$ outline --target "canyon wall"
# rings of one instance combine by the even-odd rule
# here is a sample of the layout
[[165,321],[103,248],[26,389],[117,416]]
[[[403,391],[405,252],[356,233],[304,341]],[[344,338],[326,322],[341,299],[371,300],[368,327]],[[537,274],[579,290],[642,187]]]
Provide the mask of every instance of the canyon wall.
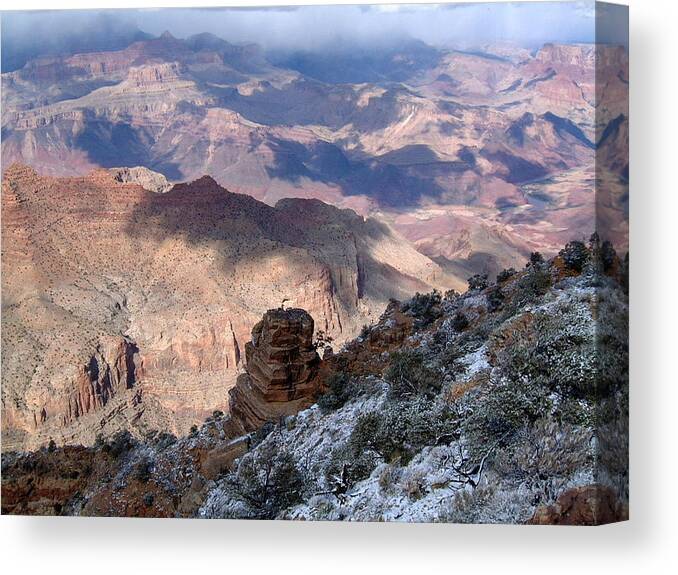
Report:
[[85,177],[63,178],[42,177],[28,166],[9,166],[3,177],[2,276],[2,368],[3,450],[36,448],[49,442],[91,444],[98,435],[108,436],[123,428],[140,436],[157,428],[182,434],[216,410],[228,411],[228,392],[241,372],[244,356],[253,352],[244,345],[265,310],[277,308],[283,301],[309,310],[322,330],[340,344],[380,314],[391,297],[402,298],[414,292],[464,285],[409,245],[386,225],[313,200],[289,200],[274,208],[247,196],[230,193],[208,177],[167,190],[163,180],[144,170],[97,170]]

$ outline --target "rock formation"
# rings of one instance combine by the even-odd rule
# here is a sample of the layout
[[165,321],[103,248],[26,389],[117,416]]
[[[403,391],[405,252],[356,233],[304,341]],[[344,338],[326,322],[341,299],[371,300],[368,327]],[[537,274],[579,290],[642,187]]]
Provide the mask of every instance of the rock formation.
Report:
[[172,185],[164,175],[144,167],[121,167],[119,168],[110,168],[109,171],[118,182],[125,183],[135,183],[147,190],[158,193],[168,192]]
[[[304,520],[423,521],[596,525],[628,519],[627,423],[628,299],[618,257],[600,283],[574,269],[566,281],[558,281],[560,257],[516,273],[494,285],[460,295],[449,294],[430,307],[417,298],[403,304],[392,302],[379,320],[322,362],[313,348],[313,320],[301,309],[270,309],[252,331],[252,341],[245,346],[246,370],[231,393],[231,415],[216,411],[185,437],[177,438],[165,433],[148,433],[139,441],[124,433],[92,446],[53,446],[30,453],[2,453],[2,513],[221,518],[259,518],[262,506],[273,510],[267,517]],[[599,327],[607,334],[610,365],[620,367],[601,397],[584,397],[571,386],[571,372],[595,376]],[[553,382],[558,382],[562,401],[574,418],[564,423],[552,410]],[[505,383],[524,363],[530,353],[530,368],[522,373],[532,389],[527,397],[520,383]],[[426,395],[397,388],[398,381],[431,383]],[[596,286],[605,281],[605,314],[595,302]],[[490,295],[499,287],[505,297],[499,308],[491,304]],[[547,282],[537,295],[530,280],[538,277]],[[580,415],[598,412],[606,420],[602,429],[596,419]],[[549,349],[560,349],[560,361],[553,362]],[[318,386],[318,404],[306,409]],[[598,402],[603,399],[611,409],[603,413]],[[533,344],[543,342],[541,353]],[[281,490],[291,497],[279,499]]]
[[272,205],[286,197],[316,198],[369,215],[377,212],[428,256],[467,276],[516,266],[532,251],[552,252],[574,236],[593,232],[594,197],[587,183],[603,165],[615,184],[614,195],[604,202],[611,229],[624,220],[627,166],[604,165],[599,158],[614,157],[618,138],[607,137],[596,163],[593,148],[619,122],[620,139],[627,144],[628,58],[623,46],[547,45],[533,53],[520,48],[488,47],[488,54],[426,48],[436,57],[422,61],[406,47],[391,61],[411,64],[400,85],[381,76],[359,84],[323,82],[269,62],[255,46],[234,46],[208,34],[182,40],[167,36],[135,43],[123,50],[38,59],[13,72],[2,74],[3,126],[2,163],[23,162],[51,175],[81,175],[96,167],[145,165],[173,180],[192,180],[207,173],[231,191],[245,193]]
[[612,489],[606,486],[593,484],[571,488],[561,493],[557,500],[554,504],[541,506],[536,510],[529,523],[539,525],[600,525],[628,520],[628,504],[620,502]]
[[281,417],[295,413],[313,403],[317,391],[315,379],[320,359],[313,344],[314,320],[304,309],[270,309],[252,331],[252,340],[245,345],[246,362],[245,367],[246,372],[238,377],[236,385],[230,392],[230,412],[236,429],[246,432],[253,431],[268,421],[275,422]]
[[[138,372],[138,350],[135,344],[127,338],[123,337],[112,338],[108,337],[100,344],[84,366],[76,381],[74,393],[69,397],[68,409],[55,408],[55,412],[61,414],[64,426],[92,411],[103,408],[116,394],[127,389],[132,389],[137,382]],[[47,406],[42,409],[41,419],[44,424],[50,410]]]

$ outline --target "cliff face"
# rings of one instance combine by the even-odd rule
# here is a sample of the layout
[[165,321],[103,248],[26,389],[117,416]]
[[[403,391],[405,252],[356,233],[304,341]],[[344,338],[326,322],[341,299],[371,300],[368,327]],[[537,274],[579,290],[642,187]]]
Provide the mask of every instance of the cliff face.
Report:
[[79,178],[43,178],[30,168],[14,165],[5,171],[2,192],[3,450],[35,448],[53,439],[58,443],[92,443],[97,435],[128,429],[139,435],[152,428],[184,433],[216,409],[228,411],[228,390],[234,385],[245,355],[258,356],[244,346],[264,310],[274,308],[285,298],[309,311],[323,330],[340,343],[354,336],[363,324],[372,321],[392,297],[401,298],[418,291],[459,285],[433,262],[420,254],[387,226],[312,200],[297,200],[273,208],[250,197],[230,193],[208,177],[167,190],[166,182],[143,169],[98,170]]
[[[252,440],[246,434],[257,430],[266,422],[276,422],[311,405],[320,390],[318,375],[320,360],[313,342],[314,320],[304,309],[278,309],[268,310],[252,330],[252,340],[245,345],[246,368],[229,394],[229,413],[225,416],[218,411],[208,420],[213,428],[208,435],[192,435],[179,441],[167,433],[154,432],[145,439],[156,438],[160,443],[150,443],[167,457],[167,447],[177,455],[175,463],[195,470],[187,475],[196,477],[188,482],[165,469],[171,460],[150,459],[137,462],[132,473],[117,489],[95,488],[102,474],[121,473],[125,456],[135,445],[130,433],[122,430],[109,444],[101,440],[92,448],[66,446],[56,451],[43,449],[39,454],[40,462],[20,477],[15,477],[3,484],[2,513],[21,513],[47,515],[74,512],[78,492],[97,490],[97,495],[78,511],[85,514],[172,515],[193,515],[204,496],[206,482],[232,469],[233,461],[244,454]],[[36,424],[37,428],[59,413],[64,427],[77,428],[81,419],[94,412],[100,415],[107,405],[125,393],[133,395],[137,407],[136,418],[142,417],[144,406],[139,379],[143,380],[144,373],[135,344],[126,338],[108,338],[96,351],[76,378],[75,387],[64,406],[57,401],[45,405]],[[157,472],[164,468],[175,492],[174,496],[160,495],[144,476],[152,468]],[[117,502],[125,501],[122,508],[111,498],[115,490]],[[151,503],[143,504],[152,493]]]
[[75,393],[69,399],[69,404],[66,410],[46,405],[41,412],[41,424],[45,421],[49,410],[58,413],[63,413],[63,421],[64,427],[77,420],[80,416],[102,408],[119,393],[134,388],[140,371],[137,365],[138,359],[138,350],[134,343],[125,338],[104,338],[103,342],[98,345],[95,352],[85,365],[75,383]]
[[[384,356],[401,346],[412,331],[412,318],[404,314],[397,302],[391,302],[377,325],[373,326],[367,339],[350,341],[344,351],[321,360],[314,344],[314,320],[307,311],[297,308],[268,310],[252,330],[251,339],[245,346],[245,369],[228,395],[228,414],[216,410],[197,430],[178,440],[167,432],[151,431],[138,443],[128,431],[121,430],[108,440],[100,438],[93,447],[71,446],[43,448],[31,454],[3,453],[2,514],[176,517],[193,517],[197,514],[215,480],[234,469],[235,464],[253,445],[265,424],[276,425],[312,405],[326,387],[325,382],[342,367],[360,375],[377,374],[385,367]],[[133,342],[123,338],[111,338],[90,359],[77,378],[78,386],[68,399],[68,405],[49,405],[49,414],[70,413],[62,422],[76,430],[90,412],[100,416],[112,402],[119,406],[114,412],[129,419],[141,417],[146,405],[141,396],[145,371]],[[120,397],[135,397],[133,416]]]

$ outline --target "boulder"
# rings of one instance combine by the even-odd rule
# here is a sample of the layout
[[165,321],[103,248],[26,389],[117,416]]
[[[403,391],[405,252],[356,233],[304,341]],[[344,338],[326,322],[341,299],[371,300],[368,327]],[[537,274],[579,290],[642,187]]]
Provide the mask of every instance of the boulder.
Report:
[[147,190],[156,193],[164,193],[170,190],[173,184],[169,182],[163,174],[154,171],[142,166],[135,167],[123,167],[111,168],[108,170],[115,180],[121,183],[135,183]]
[[540,506],[528,523],[540,525],[599,525],[621,521],[628,519],[628,505],[621,503],[613,491],[609,487],[598,485],[587,485],[568,489],[562,493],[554,504],[546,506]]

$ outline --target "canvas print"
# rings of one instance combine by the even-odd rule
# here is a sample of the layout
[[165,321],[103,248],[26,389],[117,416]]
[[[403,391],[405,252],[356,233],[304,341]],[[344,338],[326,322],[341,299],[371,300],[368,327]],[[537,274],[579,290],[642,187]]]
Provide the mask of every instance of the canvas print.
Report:
[[628,209],[629,205],[628,8],[577,0],[558,2],[49,11],[2,12],[2,514],[36,515],[594,525],[628,518]]

